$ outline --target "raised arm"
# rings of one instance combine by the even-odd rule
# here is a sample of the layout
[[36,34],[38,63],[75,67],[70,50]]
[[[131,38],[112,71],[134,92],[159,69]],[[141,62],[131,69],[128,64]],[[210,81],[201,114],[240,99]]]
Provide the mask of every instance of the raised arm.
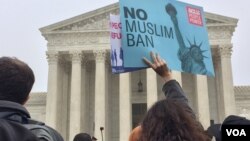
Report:
[[185,94],[183,90],[177,81],[173,79],[171,71],[168,67],[164,59],[161,58],[158,54],[154,54],[152,51],[150,54],[153,61],[153,62],[150,61],[144,57],[143,59],[145,63],[153,69],[165,82],[165,83],[162,89],[165,94],[166,98],[171,98],[171,99],[180,101],[188,105],[188,99],[187,99]]

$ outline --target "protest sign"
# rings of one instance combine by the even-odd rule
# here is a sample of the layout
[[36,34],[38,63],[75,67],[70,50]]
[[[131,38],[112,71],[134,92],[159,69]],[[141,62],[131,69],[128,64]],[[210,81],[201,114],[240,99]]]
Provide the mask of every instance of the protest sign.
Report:
[[150,59],[149,52],[152,51],[157,53],[168,62],[168,65],[171,69],[186,72],[197,74],[201,74],[213,76],[214,72],[211,54],[211,50],[208,39],[208,35],[205,23],[204,13],[202,7],[197,6],[173,0],[120,0],[120,17],[122,25],[122,46],[124,54],[123,58],[124,60],[124,67],[145,67],[146,65],[142,60],[143,57]]
[[111,46],[110,55],[111,61],[112,73],[118,73],[129,72],[145,68],[145,67],[140,68],[134,67],[132,67],[124,68],[123,54],[123,50],[121,44],[122,35],[121,34],[121,27],[120,16],[118,15],[112,15],[111,13],[110,18],[110,42]]

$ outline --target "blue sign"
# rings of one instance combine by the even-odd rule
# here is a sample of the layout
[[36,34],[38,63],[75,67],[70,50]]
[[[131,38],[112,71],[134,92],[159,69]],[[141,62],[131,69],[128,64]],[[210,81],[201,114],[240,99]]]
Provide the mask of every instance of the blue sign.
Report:
[[149,51],[157,52],[161,57],[167,61],[169,67],[174,70],[185,72],[214,76],[214,71],[211,54],[211,50],[208,39],[208,35],[205,23],[204,13],[202,7],[197,6],[173,0],[120,0],[120,18],[122,25],[122,43],[124,67],[147,67],[141,58],[145,57],[151,59]]

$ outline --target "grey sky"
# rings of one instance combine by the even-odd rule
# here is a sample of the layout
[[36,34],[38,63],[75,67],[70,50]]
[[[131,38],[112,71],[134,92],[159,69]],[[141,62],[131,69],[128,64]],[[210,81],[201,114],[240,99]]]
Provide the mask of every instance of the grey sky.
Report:
[[[45,52],[47,49],[45,40],[38,29],[45,26],[70,18],[101,7],[117,2],[118,0],[65,0],[26,0],[22,1],[14,0],[0,0],[0,16],[1,20],[0,25],[0,56],[14,56],[28,63],[34,71],[36,77],[36,81],[32,91],[47,91],[47,87],[48,67]],[[233,48],[232,61],[234,85],[250,85],[250,75],[247,73],[250,72],[250,50],[248,47],[247,41],[249,40],[250,30],[248,26],[250,22],[250,10],[248,7],[250,4],[247,0],[194,0],[181,0],[181,1],[201,6],[203,7],[205,11],[221,15],[232,17],[239,19],[238,26],[235,31],[233,37]]]

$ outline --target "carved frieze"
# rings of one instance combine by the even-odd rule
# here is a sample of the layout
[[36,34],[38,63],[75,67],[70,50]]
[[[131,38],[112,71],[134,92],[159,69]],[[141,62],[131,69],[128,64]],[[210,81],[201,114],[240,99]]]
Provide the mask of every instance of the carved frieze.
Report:
[[231,39],[232,35],[233,32],[226,27],[208,27],[208,35],[210,40],[214,40],[225,39]]
[[224,22],[222,22],[217,20],[211,19],[206,18],[206,22],[207,26],[209,24],[216,24],[220,23],[220,24]]
[[77,31],[100,30],[107,30],[109,27],[109,15],[111,12],[109,13],[105,13],[95,16],[91,18],[85,19],[81,21],[79,21],[76,23],[71,24],[54,30],[55,31]]
[[99,44],[108,43],[110,42],[109,37],[109,33],[108,31],[106,32],[98,32],[80,33],[66,33],[56,34],[50,38],[48,38],[48,44],[47,44],[49,48],[52,48],[56,46],[64,46],[68,47],[73,46],[81,46],[91,44]]

